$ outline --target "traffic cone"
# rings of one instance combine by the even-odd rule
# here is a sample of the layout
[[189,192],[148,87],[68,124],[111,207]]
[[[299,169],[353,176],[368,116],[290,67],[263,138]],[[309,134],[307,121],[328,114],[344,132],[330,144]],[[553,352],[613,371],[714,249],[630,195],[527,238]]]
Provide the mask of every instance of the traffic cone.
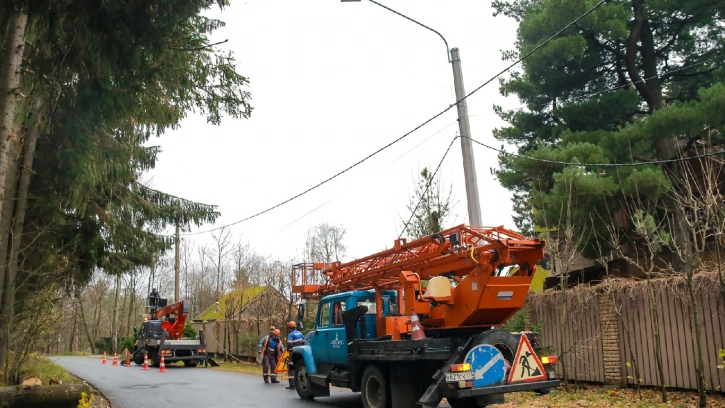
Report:
[[106,352],[104,351],[103,359],[102,361],[102,365],[108,364],[107,363]]
[[162,353],[161,358],[160,365],[158,370],[156,371],[159,372],[165,372],[167,371],[165,367],[164,355]]
[[144,358],[142,370],[149,370],[148,361],[148,356],[147,352],[144,352]]
[[130,353],[127,352],[126,355],[126,364],[125,362],[126,367],[130,368],[131,367],[130,362]]
[[425,334],[420,324],[419,318],[414,309],[412,309],[411,317],[412,331],[411,336],[412,340],[418,340],[426,338]]
[[114,350],[114,356],[112,364],[112,366],[118,366],[118,361],[116,352]]
[[395,322],[392,335],[391,340],[395,341],[397,340],[401,340],[401,337],[399,327],[397,323],[398,322]]

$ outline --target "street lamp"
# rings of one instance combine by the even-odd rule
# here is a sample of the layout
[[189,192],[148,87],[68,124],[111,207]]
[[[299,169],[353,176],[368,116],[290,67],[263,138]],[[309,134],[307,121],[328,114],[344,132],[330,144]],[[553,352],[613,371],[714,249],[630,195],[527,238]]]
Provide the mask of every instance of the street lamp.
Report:
[[[449,49],[448,44],[444,37],[437,31],[407,16],[373,0],[369,1],[435,33],[444,41],[446,47],[446,51],[448,62],[452,64],[459,126],[459,132],[461,136],[461,144],[468,209],[469,221],[470,225],[477,226],[481,226],[481,219],[477,181],[468,116],[467,104],[465,99],[466,93],[464,88],[460,56],[458,48]],[[362,0],[341,0],[341,2],[358,2]]]

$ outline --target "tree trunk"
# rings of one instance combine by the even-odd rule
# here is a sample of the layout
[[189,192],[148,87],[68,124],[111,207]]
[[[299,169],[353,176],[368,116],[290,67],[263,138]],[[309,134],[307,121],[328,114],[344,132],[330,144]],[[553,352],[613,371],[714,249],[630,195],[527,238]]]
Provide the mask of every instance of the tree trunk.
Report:
[[81,317],[83,328],[85,333],[91,350],[91,354],[95,354],[95,347],[91,333],[88,326],[84,311],[85,309],[82,299],[82,295],[79,288],[76,288],[75,294],[76,300],[76,308],[80,310]]
[[74,342],[76,329],[77,317],[77,308],[73,307],[72,317],[71,322],[71,327],[69,335],[68,348],[67,348],[69,353],[73,353],[74,351]]
[[112,342],[112,350],[115,354],[117,351],[117,346],[118,329],[117,325],[118,317],[118,307],[120,291],[120,274],[116,276],[116,285],[114,297],[114,307],[113,311],[111,332]]
[[662,361],[661,342],[661,336],[659,327],[657,303],[654,294],[651,281],[651,272],[647,272],[646,276],[647,282],[650,305],[653,324],[655,347],[655,358],[658,371],[661,397],[662,403],[667,403],[667,397],[664,370]]
[[707,403],[707,398],[705,388],[704,373],[704,365],[702,349],[702,341],[700,333],[699,315],[697,310],[698,306],[695,294],[695,290],[693,284],[693,277],[694,271],[688,271],[686,279],[690,301],[690,314],[692,321],[691,327],[694,330],[697,355],[697,362],[696,371],[699,399],[698,407],[706,407]]
[[13,12],[8,18],[5,47],[6,51],[0,64],[0,189],[0,214],[4,200],[4,189],[7,172],[7,154],[11,137],[15,128],[16,108],[18,100],[22,94],[20,92],[21,65],[24,52],[25,34],[28,19],[27,10],[20,9]]
[[[4,309],[3,302],[4,296],[6,275],[7,271],[6,262],[8,258],[9,239],[14,209],[15,200],[10,198],[15,198],[17,185],[17,162],[8,162],[11,166],[7,170],[7,175],[5,185],[5,192],[8,198],[6,205],[2,207],[0,218],[0,316]],[[12,139],[8,151],[8,156],[15,157],[17,153],[18,143],[18,139]]]
[[[35,105],[37,114],[35,122],[26,136],[22,156],[21,170],[17,182],[14,177],[18,172],[17,165],[13,163],[12,168],[5,173],[13,176],[12,182],[14,187],[9,187],[15,200],[8,200],[0,213],[4,219],[7,215],[6,208],[10,211],[10,234],[0,235],[0,240],[5,241],[5,245],[0,242],[0,270],[4,271],[5,279],[5,294],[3,295],[2,312],[0,316],[1,327],[6,326],[5,335],[9,337],[9,328],[13,325],[16,284],[21,237],[22,236],[31,176],[35,150],[40,132],[40,122],[43,116],[40,112],[42,106],[40,101]],[[0,349],[4,342],[0,337]],[[10,153],[15,153],[15,149],[10,148]],[[8,255],[8,244],[11,249]],[[0,362],[4,357],[0,355]]]

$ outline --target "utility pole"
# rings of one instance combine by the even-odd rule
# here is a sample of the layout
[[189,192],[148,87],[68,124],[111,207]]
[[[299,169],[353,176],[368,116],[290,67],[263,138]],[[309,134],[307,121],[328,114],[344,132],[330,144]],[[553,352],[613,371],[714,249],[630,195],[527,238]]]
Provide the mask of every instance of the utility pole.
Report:
[[458,48],[454,48],[450,50],[451,63],[453,70],[454,79],[455,95],[457,103],[457,108],[464,172],[468,209],[469,219],[469,224],[475,226],[481,226],[481,219],[475,162],[473,153],[467,106],[467,103],[465,98],[466,94],[463,81],[461,62]]
[[[452,64],[454,77],[454,85],[457,104],[458,119],[463,161],[469,220],[469,224],[473,226],[481,226],[481,217],[476,173],[474,157],[472,149],[471,135],[468,117],[467,103],[465,99],[466,93],[464,88],[461,64],[458,48],[449,49],[448,44],[444,37],[437,31],[409,17],[374,0],[368,0],[372,3],[398,15],[437,34],[445,43],[448,62]],[[343,2],[357,2],[361,0],[340,0]]]
[[178,216],[176,220],[175,249],[175,297],[174,299],[177,303],[180,299],[180,226]]

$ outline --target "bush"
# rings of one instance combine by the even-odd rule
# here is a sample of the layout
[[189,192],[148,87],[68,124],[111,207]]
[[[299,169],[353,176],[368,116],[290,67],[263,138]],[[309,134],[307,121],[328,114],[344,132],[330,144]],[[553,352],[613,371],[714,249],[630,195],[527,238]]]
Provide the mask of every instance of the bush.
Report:
[[184,338],[188,338],[195,339],[197,336],[197,330],[190,324],[186,324],[184,327],[183,336]]
[[134,351],[135,343],[135,338],[133,337],[129,337],[125,338],[122,338],[118,345],[119,351],[124,351],[122,350],[127,349],[132,352]]
[[257,352],[258,343],[260,339],[253,335],[249,335],[242,337],[239,341],[239,351],[241,355],[252,356],[256,356]]
[[[112,341],[110,337],[104,337],[97,339],[94,343],[98,353],[108,352],[108,353],[112,352]],[[126,338],[118,338],[118,351],[120,352],[127,348],[131,351],[134,351],[135,337],[128,337]]]

